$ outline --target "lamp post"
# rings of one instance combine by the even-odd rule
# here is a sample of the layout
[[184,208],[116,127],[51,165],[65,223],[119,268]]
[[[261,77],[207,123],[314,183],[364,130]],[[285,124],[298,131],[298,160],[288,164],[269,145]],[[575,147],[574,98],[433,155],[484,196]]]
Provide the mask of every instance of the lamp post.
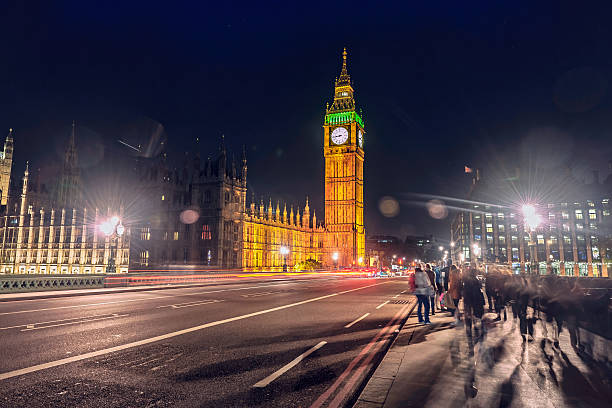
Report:
[[536,266],[535,257],[535,249],[536,243],[533,238],[533,233],[539,225],[541,220],[540,216],[536,212],[536,210],[534,206],[530,204],[526,204],[522,206],[522,210],[524,219],[524,223],[528,230],[529,238],[529,243],[528,243],[530,259],[530,274],[532,274]]
[[283,272],[287,272],[288,269],[287,264],[287,256],[289,253],[289,248],[285,246],[281,246],[280,248],[280,252],[283,256],[284,261],[283,268]]
[[454,249],[455,245],[454,241],[451,241],[449,245],[450,247],[450,258],[451,264],[454,258]]
[[334,262],[334,267],[337,271],[338,267],[338,260],[339,256],[338,252],[334,252],[332,255],[332,258]]
[[116,266],[115,255],[116,247],[118,240],[125,232],[125,228],[122,224],[121,219],[117,216],[113,216],[99,225],[99,228],[105,235],[109,240],[110,246],[110,254],[108,262],[106,269],[106,274],[116,273]]

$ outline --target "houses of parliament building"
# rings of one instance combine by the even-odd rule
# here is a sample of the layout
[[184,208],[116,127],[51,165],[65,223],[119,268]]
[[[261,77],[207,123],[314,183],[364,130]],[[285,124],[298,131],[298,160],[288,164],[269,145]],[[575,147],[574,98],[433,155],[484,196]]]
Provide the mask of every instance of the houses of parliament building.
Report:
[[[240,160],[230,159],[223,140],[216,154],[202,161],[197,151],[181,170],[169,163],[165,152],[152,159],[141,159],[136,167],[137,186],[130,206],[111,209],[92,209],[82,198],[77,159],[74,124],[64,160],[64,167],[54,189],[47,191],[31,181],[27,166],[22,183],[11,182],[13,135],[9,133],[0,162],[0,184],[3,215],[0,219],[0,273],[104,273],[108,271],[125,272],[129,270],[169,270],[182,265],[206,269],[279,270],[310,259],[326,266],[345,266],[365,264],[365,244],[363,186],[365,128],[362,113],[356,110],[353,87],[347,68],[347,53],[344,49],[340,74],[335,81],[333,102],[325,110],[322,144],[325,161],[324,196],[324,220],[318,220],[306,197],[302,208],[250,197],[247,190],[247,159],[244,149]],[[99,222],[117,215],[125,229],[124,234],[105,236],[97,231]]]

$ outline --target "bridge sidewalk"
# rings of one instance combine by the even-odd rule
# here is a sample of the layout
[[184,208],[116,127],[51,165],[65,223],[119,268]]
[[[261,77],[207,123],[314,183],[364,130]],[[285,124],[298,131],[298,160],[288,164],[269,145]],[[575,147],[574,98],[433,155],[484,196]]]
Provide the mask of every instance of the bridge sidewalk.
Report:
[[558,407],[562,406],[607,407],[612,399],[612,374],[605,366],[590,359],[582,353],[578,353],[571,347],[567,330],[562,331],[559,349],[541,338],[541,323],[536,324],[535,341],[523,343],[518,330],[518,322],[513,322],[510,314],[508,321],[494,322],[495,314],[485,314],[487,333],[484,340],[470,348],[464,325],[452,327],[453,320],[447,312],[432,316],[432,326],[419,325],[415,316],[408,320],[392,346],[358,398],[353,408],[426,407],[515,407]]

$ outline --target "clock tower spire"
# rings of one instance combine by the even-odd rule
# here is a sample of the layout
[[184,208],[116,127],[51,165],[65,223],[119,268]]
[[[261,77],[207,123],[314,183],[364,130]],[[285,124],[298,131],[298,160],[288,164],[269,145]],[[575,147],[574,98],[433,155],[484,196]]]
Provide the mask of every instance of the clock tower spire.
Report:
[[365,256],[365,237],[363,213],[363,183],[364,145],[365,127],[361,115],[357,113],[354,97],[354,90],[347,67],[347,53],[345,48],[342,55],[342,65],[340,76],[335,80],[333,104],[325,109],[324,136],[323,140],[325,163],[325,221],[328,253],[326,263],[333,264],[332,257],[334,253],[338,252],[338,266],[345,266],[362,264]]

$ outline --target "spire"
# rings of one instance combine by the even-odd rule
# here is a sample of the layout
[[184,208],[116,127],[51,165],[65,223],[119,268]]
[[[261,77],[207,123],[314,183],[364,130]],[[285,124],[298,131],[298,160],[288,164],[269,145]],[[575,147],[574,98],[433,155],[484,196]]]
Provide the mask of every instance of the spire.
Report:
[[29,161],[26,161],[26,166],[24,174],[23,181],[21,199],[21,205],[20,214],[23,215],[25,214],[27,195],[28,190],[29,172]]
[[280,204],[278,200],[277,203],[275,215],[275,220],[276,222],[280,222],[281,220],[280,208]]
[[268,220],[271,221],[273,220],[272,207],[272,201],[270,197],[269,204],[267,210],[268,216]]
[[288,219],[287,218],[287,207],[285,202],[283,212],[283,223],[286,224],[287,224]]
[[9,132],[6,139],[8,142],[10,138],[10,141],[14,140],[13,139],[13,128],[9,128]]
[[347,54],[346,47],[344,47],[342,57],[342,66],[340,76],[337,78],[336,82],[336,86],[345,86],[350,85],[350,75],[348,74],[347,65]]
[[221,137],[219,149],[221,153],[225,154],[226,152],[225,144],[224,139],[224,134],[222,134]]
[[342,56],[342,66],[340,76],[335,81],[334,100],[330,108],[326,108],[326,114],[346,112],[354,112],[355,110],[354,92],[347,66],[347,55],[346,48],[344,48]]
[[69,148],[73,148],[76,149],[76,122],[74,119],[72,122],[71,136],[70,137]]

